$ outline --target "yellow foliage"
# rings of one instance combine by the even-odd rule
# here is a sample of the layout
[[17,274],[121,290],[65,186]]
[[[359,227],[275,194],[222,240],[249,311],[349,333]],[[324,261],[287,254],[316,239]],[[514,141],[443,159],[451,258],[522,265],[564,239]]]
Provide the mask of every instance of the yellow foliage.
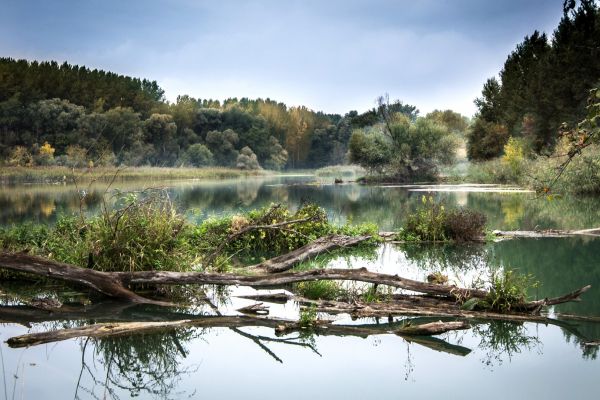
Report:
[[510,137],[508,141],[504,147],[504,154],[502,158],[502,163],[508,165],[511,170],[514,174],[519,174],[522,170],[525,159],[525,155],[524,146],[522,140],[517,139]]
[[48,158],[53,158],[54,156],[55,150],[47,141],[40,147],[39,151],[40,155],[41,155]]

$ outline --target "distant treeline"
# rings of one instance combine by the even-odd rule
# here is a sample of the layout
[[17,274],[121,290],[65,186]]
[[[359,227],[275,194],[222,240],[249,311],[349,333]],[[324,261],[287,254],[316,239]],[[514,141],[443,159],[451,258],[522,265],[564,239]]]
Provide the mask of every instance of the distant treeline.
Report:
[[520,140],[534,154],[548,154],[552,152],[557,141],[562,123],[573,126],[585,116],[589,90],[600,83],[600,12],[595,0],[565,0],[563,8],[563,16],[551,39],[544,34],[536,31],[524,39],[508,57],[500,74],[500,81],[493,77],[485,83],[481,97],[475,101],[479,111],[471,127],[468,137],[468,155],[470,159],[481,160],[501,156],[510,137]]
[[[0,58],[0,163],[16,165],[60,164],[74,166],[106,164],[119,165],[201,166],[212,165],[245,168],[263,167],[272,169],[316,167],[344,163],[348,149],[348,144],[353,130],[382,122],[380,110],[376,108],[361,114],[353,110],[344,116],[313,111],[305,107],[288,107],[282,103],[266,99],[231,98],[223,101],[196,99],[186,95],[178,97],[175,103],[165,101],[164,92],[155,81],[143,80],[73,65]],[[392,105],[398,111],[416,115],[419,111],[414,107],[397,102]]]

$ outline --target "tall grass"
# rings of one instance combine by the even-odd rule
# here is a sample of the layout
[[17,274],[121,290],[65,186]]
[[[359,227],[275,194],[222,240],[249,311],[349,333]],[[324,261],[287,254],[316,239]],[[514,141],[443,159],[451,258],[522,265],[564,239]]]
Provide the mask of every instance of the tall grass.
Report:
[[274,172],[262,170],[243,170],[228,168],[212,167],[208,168],[178,168],[156,167],[128,167],[124,168],[108,167],[101,167],[89,169],[74,169],[62,166],[34,167],[13,167],[1,166],[0,171],[0,184],[27,183],[49,183],[64,182],[71,183],[75,180],[82,182],[88,182],[94,180],[105,182],[128,180],[153,179],[158,180],[195,179],[214,179],[233,178],[251,176],[262,176],[271,174]]

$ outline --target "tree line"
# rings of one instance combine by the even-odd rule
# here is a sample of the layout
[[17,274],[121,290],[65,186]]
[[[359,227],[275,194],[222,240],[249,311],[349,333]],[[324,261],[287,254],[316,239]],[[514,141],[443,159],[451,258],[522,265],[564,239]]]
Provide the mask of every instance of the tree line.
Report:
[[[361,114],[353,110],[344,115],[316,112],[305,107],[293,107],[268,99],[231,98],[223,101],[193,98],[187,95],[179,96],[173,104],[165,100],[164,92],[156,82],[74,65],[0,58],[0,163],[16,165],[46,165],[55,164],[79,167],[95,165],[220,166],[254,169],[314,168],[347,162],[350,139],[354,130],[382,123],[385,119],[380,106]],[[392,112],[418,113],[415,107],[397,102],[389,107]]]

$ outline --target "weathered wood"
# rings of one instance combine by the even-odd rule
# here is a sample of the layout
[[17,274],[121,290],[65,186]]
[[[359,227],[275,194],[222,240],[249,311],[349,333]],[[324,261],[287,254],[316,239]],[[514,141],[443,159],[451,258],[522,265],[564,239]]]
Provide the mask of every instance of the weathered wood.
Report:
[[410,343],[415,343],[428,348],[435,351],[442,352],[449,354],[463,357],[469,354],[472,350],[466,347],[454,344],[449,343],[441,339],[431,336],[403,336],[404,340]]
[[369,240],[372,236],[359,236],[355,237],[343,235],[330,235],[318,239],[299,248],[283,255],[275,257],[253,266],[251,268],[262,270],[272,273],[284,272],[292,268],[296,265],[300,263],[316,257],[321,254],[340,248],[350,247]]
[[263,315],[268,315],[269,313],[269,308],[268,306],[264,306],[263,303],[258,303],[235,310],[237,311],[244,314]]
[[482,290],[462,288],[450,285],[439,285],[409,279],[394,275],[371,272],[364,268],[358,269],[321,269],[293,272],[285,272],[274,274],[243,275],[212,273],[194,273],[159,271],[147,271],[128,273],[116,273],[125,284],[161,284],[165,285],[184,284],[242,285],[257,288],[264,288],[287,285],[293,283],[308,281],[329,280],[354,281],[386,285],[416,292],[448,297],[455,299],[464,299],[473,297],[482,298],[486,297],[488,293]]
[[[462,288],[451,285],[442,285],[417,281],[393,275],[370,272],[366,268],[356,269],[322,269],[294,272],[283,272],[275,274],[243,275],[196,272],[147,271],[129,272],[99,272],[20,253],[14,254],[0,252],[0,267],[22,272],[26,272],[87,286],[109,296],[123,299],[137,303],[171,306],[173,304],[144,298],[127,289],[126,286],[142,284],[169,285],[189,284],[242,285],[258,288],[279,286],[308,281],[331,280],[354,281],[385,285],[416,292],[459,300],[474,298],[485,298],[489,293],[482,290]],[[543,306],[578,300],[580,295],[591,287],[587,286],[576,291],[563,296],[515,305],[515,309],[533,310],[538,313]]]
[[285,293],[260,293],[255,295],[245,295],[235,296],[235,297],[262,302],[267,302],[279,304],[284,304],[294,297]]
[[31,255],[24,253],[14,253],[0,252],[0,267],[6,269],[34,274],[75,284],[85,286],[105,295],[141,304],[173,305],[171,303],[156,301],[145,298],[124,287],[119,276],[109,273],[92,270]]
[[425,336],[441,334],[449,331],[456,330],[469,329],[470,325],[464,321],[456,321],[446,322],[439,321],[430,323],[417,325],[408,325],[398,329],[395,333],[399,335],[408,335]]
[[591,228],[593,229],[569,230],[551,229],[527,231],[523,231],[519,230],[515,231],[508,231],[494,230],[493,233],[496,237],[503,239],[518,238],[560,238],[576,236],[585,236],[600,237],[600,228]]

